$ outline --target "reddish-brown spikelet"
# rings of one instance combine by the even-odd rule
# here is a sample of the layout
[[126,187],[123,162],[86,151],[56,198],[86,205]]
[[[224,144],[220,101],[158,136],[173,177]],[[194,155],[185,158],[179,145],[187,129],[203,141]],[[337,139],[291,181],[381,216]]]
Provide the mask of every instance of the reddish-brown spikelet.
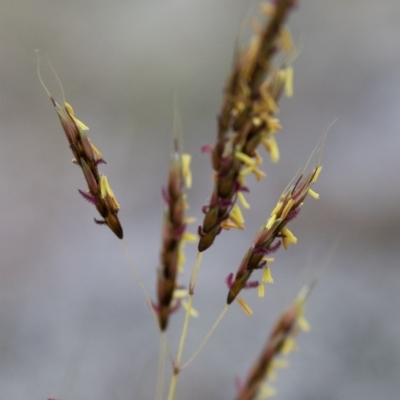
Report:
[[[97,164],[104,162],[101,154],[92,144],[84,131],[87,127],[75,118],[72,107],[68,103],[64,103],[64,107],[61,107],[50,94],[50,99],[55,107],[72,152],[74,156],[73,162],[81,167],[83,173],[89,189],[87,196],[83,195],[87,200],[92,198],[91,202],[95,204],[97,210],[104,219],[104,221],[117,237],[123,239],[123,230],[117,215],[120,207],[108,183],[107,178],[98,171]],[[97,221],[98,224],[103,221]]]
[[274,372],[274,364],[278,358],[287,354],[294,348],[294,341],[296,337],[301,330],[309,330],[309,326],[303,316],[306,301],[312,286],[304,286],[287,310],[282,314],[274,327],[260,356],[252,368],[245,383],[237,396],[236,400],[254,400],[260,393],[262,388],[265,384],[265,380],[271,378]]
[[244,52],[237,52],[234,62],[233,70],[226,86],[224,99],[218,121],[218,130],[217,141],[211,154],[212,164],[215,171],[215,185],[209,204],[205,210],[205,217],[199,232],[200,237],[198,249],[201,253],[211,246],[223,227],[228,229],[225,223],[229,218],[240,191],[244,188],[244,176],[251,171],[259,181],[265,174],[257,168],[262,161],[257,152],[257,148],[261,142],[270,153],[273,161],[277,161],[279,155],[273,134],[281,128],[278,120],[272,117],[278,110],[277,103],[287,80],[291,74],[287,73],[285,67],[277,70],[271,64],[272,57],[280,50],[284,50],[282,43],[283,25],[291,8],[294,6],[295,0],[277,0],[275,7],[271,5],[272,13],[269,23],[257,33],[249,48]]
[[158,299],[158,305],[157,310],[159,317],[159,323],[162,330],[166,330],[171,310],[171,305],[173,298],[174,291],[177,285],[176,280],[180,259],[179,255],[182,239],[185,232],[186,225],[184,220],[185,204],[185,195],[183,191],[184,186],[182,157],[177,150],[171,159],[169,173],[167,189],[164,195],[167,206],[164,215],[161,257],[161,263],[158,269],[157,291]]
[[312,184],[316,182],[322,167],[318,166],[311,171],[306,178],[301,175],[295,184],[281,195],[279,202],[272,212],[268,222],[263,225],[257,234],[251,246],[244,257],[240,265],[229,291],[227,299],[228,304],[232,303],[233,301],[245,286],[253,271],[264,267],[262,261],[264,256],[276,250],[279,246],[277,240],[282,240],[285,250],[289,243],[296,243],[297,239],[293,235],[286,227],[287,223],[293,219],[298,213],[301,206],[307,194],[311,194],[314,198],[319,196],[311,190]]

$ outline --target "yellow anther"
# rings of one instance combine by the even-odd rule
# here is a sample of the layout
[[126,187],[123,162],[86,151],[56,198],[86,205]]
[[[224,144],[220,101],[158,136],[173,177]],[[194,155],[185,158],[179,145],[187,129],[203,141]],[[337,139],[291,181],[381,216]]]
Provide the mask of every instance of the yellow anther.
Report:
[[236,300],[247,316],[251,316],[253,313],[253,312],[250,307],[245,301],[245,300],[239,297],[237,297]]
[[91,147],[93,151],[93,152],[98,160],[102,158],[102,155],[100,151],[91,143],[90,139],[88,139],[90,143]]
[[181,241],[183,242],[194,243],[197,241],[197,235],[193,234],[194,233],[185,232],[182,237]]
[[294,202],[294,200],[293,199],[289,199],[289,200],[285,206],[282,212],[280,217],[283,219],[287,217],[288,214],[291,210],[293,206]]
[[105,175],[101,175],[100,178],[100,195],[103,200],[108,195],[110,199],[111,199],[115,209],[118,210],[120,209],[120,206],[114,195],[114,193],[110,187],[108,181],[107,177]]
[[184,269],[183,267],[186,263],[186,257],[182,249],[180,248],[178,251],[178,272],[179,274],[183,274],[184,273]]
[[279,201],[271,213],[271,216],[278,213],[280,210],[283,204],[281,201]]
[[275,139],[274,136],[269,135],[269,136],[262,139],[262,143],[266,151],[270,154],[270,158],[273,163],[274,163],[278,162],[280,157],[279,148]]
[[259,396],[258,398],[261,399],[265,399],[273,397],[277,395],[277,390],[271,386],[264,383],[264,384],[261,385]]
[[283,236],[287,238],[288,242],[289,243],[297,244],[297,239],[290,230],[286,227],[284,227],[281,232]]
[[276,132],[281,130],[282,129],[282,125],[280,123],[279,119],[275,118],[268,118],[268,125],[269,131]]
[[253,166],[256,164],[256,160],[253,158],[239,151],[236,151],[235,153],[235,157],[239,159],[241,161],[246,165],[249,166]]
[[308,194],[312,197],[316,199],[320,199],[318,198],[320,197],[318,193],[317,193],[311,189],[308,189]]
[[253,117],[252,122],[252,123],[255,127],[259,127],[262,123],[262,122],[261,118],[257,117]]
[[253,168],[252,172],[255,176],[256,180],[259,181],[263,178],[266,177],[266,173],[258,168],[256,167],[254,168]]
[[271,257],[264,257],[263,256],[262,261],[268,262],[266,263],[271,263],[275,261],[275,258]]
[[294,339],[289,337],[284,342],[280,352],[281,352],[282,355],[286,355],[292,352],[296,347],[296,345]]
[[[192,317],[197,318],[199,315],[198,311],[196,310],[192,307],[190,310],[189,315]],[[182,300],[181,303],[182,307],[187,311],[189,307],[189,304],[184,300]]]
[[268,266],[263,270],[262,281],[264,283],[270,283],[270,284],[274,283],[274,281],[271,274],[270,269]]
[[300,329],[307,332],[311,330],[311,327],[307,320],[301,315],[300,315],[297,320],[298,326],[299,324]]
[[270,230],[275,222],[276,220],[276,214],[272,214],[267,223],[265,226],[265,230],[266,229]]
[[264,283],[259,283],[258,288],[258,297],[263,298],[265,293],[265,288],[263,284]]
[[286,96],[290,98],[291,97],[293,96],[293,69],[292,67],[288,67],[286,70],[285,81],[285,92]]
[[249,209],[250,207],[249,203],[247,201],[244,196],[242,192],[238,192],[237,196],[238,198],[238,199],[244,208]]
[[187,224],[188,224],[196,222],[197,218],[195,217],[187,217],[186,219],[185,217],[184,223]]
[[232,209],[230,213],[229,218],[237,227],[243,227],[244,221],[244,219],[240,209],[238,205],[236,204],[235,204]]
[[192,184],[192,175],[190,167],[191,159],[191,155],[189,154],[182,154],[182,173],[185,179],[185,183],[187,188],[191,188]]
[[188,290],[186,289],[175,289],[173,293],[173,297],[177,299],[181,299],[187,297],[188,295]]
[[69,103],[65,102],[64,105],[65,108],[67,112],[74,121],[78,128],[82,130],[89,130],[89,128],[83,123],[74,116],[74,111],[72,107]]
[[311,183],[315,183],[317,180],[319,176],[322,169],[322,166],[318,166],[311,181]]
[[254,168],[253,166],[249,167],[248,167],[241,170],[239,174],[239,177],[244,178],[244,177],[252,172]]
[[272,367],[276,369],[280,369],[287,368],[289,364],[288,360],[281,358],[277,358],[279,359],[274,359],[272,363]]
[[286,28],[282,28],[280,34],[280,35],[282,50],[287,51],[291,51],[293,48],[293,40],[290,31]]

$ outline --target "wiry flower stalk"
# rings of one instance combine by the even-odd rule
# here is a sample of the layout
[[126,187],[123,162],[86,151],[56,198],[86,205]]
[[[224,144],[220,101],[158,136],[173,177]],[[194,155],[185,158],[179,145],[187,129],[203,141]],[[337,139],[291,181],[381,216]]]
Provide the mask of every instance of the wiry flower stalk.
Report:
[[322,167],[318,166],[304,178],[302,173],[296,183],[291,187],[283,192],[268,221],[261,228],[257,234],[251,246],[244,257],[236,274],[234,280],[231,276],[228,281],[229,291],[227,301],[228,305],[234,300],[241,290],[247,287],[256,286],[247,282],[255,269],[264,269],[263,279],[259,286],[272,280],[267,262],[269,261],[266,256],[278,250],[281,245],[287,250],[289,243],[297,244],[297,239],[286,226],[288,222],[294,219],[298,214],[305,198],[309,194],[315,198],[319,198],[318,194],[312,191],[311,187],[316,181],[321,171]]
[[57,112],[63,129],[68,141],[74,157],[73,163],[79,165],[82,171],[88,186],[88,191],[77,190],[86,200],[95,205],[103,220],[93,219],[98,224],[106,224],[114,233],[118,238],[123,239],[123,230],[117,215],[120,208],[120,206],[109,184],[106,176],[101,174],[98,170],[97,164],[106,163],[98,149],[92,144],[85,132],[90,129],[75,117],[74,111],[70,104],[64,101],[64,105],[60,106],[54,99],[44,84],[38,67],[39,79],[50,98]]
[[238,197],[245,208],[249,207],[243,196],[243,192],[248,191],[243,177],[252,172],[259,181],[265,174],[259,169],[262,159],[256,150],[262,142],[274,162],[279,160],[279,152],[273,134],[281,129],[279,120],[273,117],[278,111],[277,103],[285,87],[289,97],[292,93],[292,69],[285,66],[277,69],[271,64],[273,56],[281,50],[291,50],[291,41],[289,32],[282,27],[290,10],[295,4],[296,0],[277,0],[275,6],[269,3],[261,8],[263,12],[271,17],[265,28],[259,28],[248,49],[236,56],[232,72],[226,87],[224,100],[218,120],[218,137],[214,148],[206,148],[212,152],[212,164],[215,171],[215,185],[209,204],[203,208],[205,215],[202,225],[199,229],[200,240],[198,247],[200,253],[210,247],[222,229],[238,228],[243,229],[243,218],[236,203]]
[[265,398],[273,396],[276,392],[275,389],[267,385],[266,380],[273,380],[276,368],[281,368],[287,365],[286,360],[281,357],[286,355],[295,348],[295,338],[301,330],[306,331],[310,329],[309,325],[304,316],[305,303],[313,285],[313,284],[303,287],[285,312],[280,317],[270,335],[266,345],[257,361],[251,370],[244,385],[239,389],[239,393],[236,400],[251,400],[257,398]]
[[163,196],[167,206],[164,214],[164,218],[162,239],[161,262],[158,272],[157,288],[158,300],[158,305],[155,307],[159,317],[159,321],[161,330],[165,330],[167,326],[170,314],[175,311],[179,304],[178,299],[173,305],[174,292],[177,287],[177,275],[183,263],[183,252],[182,247],[185,241],[195,241],[197,237],[185,232],[188,221],[185,217],[185,211],[187,207],[186,199],[186,195],[183,190],[185,177],[187,187],[191,187],[191,176],[189,167],[190,161],[190,154],[180,154],[177,143],[175,143],[175,150],[171,158],[167,188],[163,189]]

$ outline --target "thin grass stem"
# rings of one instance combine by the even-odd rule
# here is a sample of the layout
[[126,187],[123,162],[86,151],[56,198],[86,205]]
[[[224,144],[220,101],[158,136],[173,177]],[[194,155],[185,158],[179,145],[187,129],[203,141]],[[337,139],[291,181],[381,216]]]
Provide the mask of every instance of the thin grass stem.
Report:
[[189,359],[188,361],[181,366],[180,370],[182,370],[189,366],[199,354],[212,335],[219,324],[222,320],[230,305],[226,304],[223,310],[206,335],[202,341],[197,349]]

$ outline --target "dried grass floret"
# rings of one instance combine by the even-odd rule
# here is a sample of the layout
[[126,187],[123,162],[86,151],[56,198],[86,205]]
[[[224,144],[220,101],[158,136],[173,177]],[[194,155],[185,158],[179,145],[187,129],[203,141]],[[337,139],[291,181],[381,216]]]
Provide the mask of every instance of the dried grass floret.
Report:
[[[297,215],[302,204],[307,195],[310,194],[310,186],[315,183],[322,167],[318,166],[305,177],[301,174],[296,183],[284,191],[280,198],[269,219],[261,228],[257,234],[251,246],[244,257],[229,289],[227,300],[228,304],[232,303],[235,298],[246,285],[254,270],[262,268],[268,268],[264,257],[269,254],[276,252],[282,244],[286,250],[290,243],[297,244],[297,239],[287,227],[287,223],[292,220]],[[258,293],[262,297],[264,293],[262,288]],[[271,276],[268,280],[272,280]]]

